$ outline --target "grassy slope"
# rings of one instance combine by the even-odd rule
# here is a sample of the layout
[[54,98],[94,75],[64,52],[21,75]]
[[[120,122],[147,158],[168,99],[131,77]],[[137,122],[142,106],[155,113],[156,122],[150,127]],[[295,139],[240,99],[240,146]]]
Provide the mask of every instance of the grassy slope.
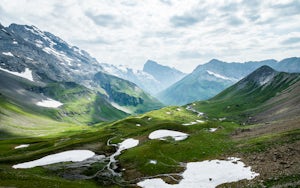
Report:
[[[0,91],[1,97],[10,103],[27,110],[26,111],[30,114],[34,114],[43,116],[47,116],[55,120],[65,121],[70,123],[81,124],[83,125],[96,123],[106,121],[111,121],[129,116],[127,114],[115,108],[108,102],[107,102],[103,96],[85,87],[72,82],[54,82],[46,84],[28,81],[4,72],[0,72],[0,77],[3,82],[0,86]],[[46,97],[50,97],[63,103],[64,105],[57,109],[40,107],[34,104]]]
[[163,106],[159,101],[148,94],[146,93],[136,85],[126,80],[110,75],[100,72],[95,75],[94,82],[96,83],[106,91],[106,93],[110,95],[110,100],[111,100],[117,103],[122,106],[127,106],[125,107],[129,109],[135,113],[143,113],[163,107]]
[[62,120],[78,124],[91,124],[99,122],[116,120],[123,118],[127,116],[127,114],[121,111],[116,109],[100,95],[84,87],[72,82],[67,82],[63,83],[51,83],[41,89],[44,94],[51,97],[64,103],[63,107],[58,111],[58,115]]
[[[128,169],[124,176],[130,177],[138,175],[146,176],[155,174],[182,170],[182,168],[177,166],[177,162],[192,161],[196,161],[215,157],[219,154],[231,147],[231,141],[227,141],[228,133],[237,125],[230,123],[218,123],[213,121],[206,124],[201,124],[188,127],[183,126],[180,124],[192,121],[199,118],[193,113],[182,108],[178,112],[176,107],[169,107],[161,110],[150,112],[141,116],[133,116],[111,124],[92,127],[82,133],[74,135],[66,133],[57,135],[57,137],[41,137],[26,139],[13,139],[0,141],[0,146],[7,151],[0,154],[0,160],[2,164],[2,168],[7,170],[9,166],[19,161],[27,161],[31,159],[35,159],[48,153],[75,148],[83,148],[96,143],[102,143],[101,147],[92,149],[96,152],[111,152],[111,148],[105,147],[105,142],[110,138],[115,137],[112,142],[119,142],[124,138],[136,138],[141,141],[140,146],[124,152],[119,159],[122,166]],[[179,142],[175,142],[171,140],[164,141],[152,140],[147,139],[148,133],[158,129],[169,129],[182,131],[191,134],[187,140]],[[9,170],[0,177],[7,177],[20,176],[18,172],[23,171],[27,174],[35,172],[31,169],[27,170]],[[14,151],[13,147],[24,143],[28,143],[33,144],[28,148]],[[209,127],[223,126],[227,128],[215,133],[208,132]],[[157,165],[152,166],[148,163],[151,158],[159,161]],[[11,182],[1,179],[0,185],[13,185]],[[43,170],[37,171],[41,179],[46,178]],[[138,123],[142,125],[139,128],[135,125]],[[57,180],[63,184],[64,180]],[[171,111],[171,115],[166,113]],[[40,180],[36,180],[41,184]],[[157,153],[153,152],[154,149]]]
[[263,106],[264,103],[270,99],[294,84],[300,80],[299,74],[278,73],[275,77],[272,83],[265,86],[258,86],[257,83],[251,82],[247,82],[245,86],[241,87],[241,85],[244,85],[243,80],[225,90],[216,96],[209,100],[205,101],[196,102],[194,108],[200,111],[207,113],[212,117],[220,118],[225,117],[238,122],[246,121],[248,117],[270,108],[272,104],[267,105],[269,106]]

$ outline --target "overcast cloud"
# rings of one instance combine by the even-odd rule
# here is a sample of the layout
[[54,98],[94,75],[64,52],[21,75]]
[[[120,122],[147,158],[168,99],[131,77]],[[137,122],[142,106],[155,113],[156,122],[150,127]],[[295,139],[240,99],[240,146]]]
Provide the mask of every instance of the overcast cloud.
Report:
[[241,62],[245,61],[269,59],[273,58],[280,60],[287,57],[299,56],[300,38],[300,0],[238,0],[234,1],[226,0],[209,0],[205,1],[193,0],[112,0],[53,0],[49,1],[39,0],[0,0],[0,21],[2,25],[7,26],[11,23],[34,25],[42,30],[51,32],[73,45],[77,46],[87,51],[101,62],[113,64],[124,64],[137,68],[141,68],[147,59],[152,59],[162,64],[177,68],[186,72],[192,71],[197,65],[205,63],[211,59],[216,58],[230,62],[237,61]]

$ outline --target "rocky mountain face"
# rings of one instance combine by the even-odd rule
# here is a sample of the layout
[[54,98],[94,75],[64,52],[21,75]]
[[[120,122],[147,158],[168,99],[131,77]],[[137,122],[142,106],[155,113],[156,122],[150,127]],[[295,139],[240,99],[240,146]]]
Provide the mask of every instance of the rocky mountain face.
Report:
[[[158,101],[142,91],[141,88],[140,96],[135,95],[135,90],[130,90],[133,89],[138,88],[138,86],[130,87],[122,90],[114,91],[115,88],[107,88],[100,84],[96,84],[94,78],[97,73],[104,74],[104,70],[100,63],[86,52],[75,46],[70,45],[58,37],[48,32],[45,32],[40,30],[34,26],[12,24],[8,27],[5,27],[0,24],[0,70],[16,74],[27,74],[32,77],[31,81],[47,84],[59,82],[73,82],[86,87],[96,92],[109,103],[111,102],[117,105],[129,105],[131,109],[131,113],[144,112],[144,111],[156,109],[163,106]],[[126,94],[122,99],[122,104],[118,104],[119,96],[117,95],[112,95],[112,93],[117,92],[121,93],[126,90]],[[109,83],[115,80],[114,76],[107,74],[105,82]],[[121,79],[120,78],[119,83],[125,82],[124,86],[128,86],[128,81]],[[126,102],[126,100],[131,101],[136,100],[138,104],[134,104],[130,102]],[[143,102],[147,100],[147,104]],[[108,95],[108,97],[103,96]]]
[[120,65],[118,66],[106,64],[101,64],[105,72],[114,75],[123,79],[128,80],[136,84],[144,90],[148,92],[154,96],[159,92],[165,89],[185,76],[186,74],[179,71],[173,68],[166,66],[161,65],[149,59],[144,65],[143,70],[136,70]]
[[103,69],[99,64],[96,59],[92,58],[87,52],[81,50],[74,46],[69,45],[61,39],[47,32],[44,32],[33,26],[12,24],[7,28],[1,26],[1,42],[0,46],[1,52],[1,67],[10,70],[20,72],[24,71],[26,67],[33,71],[33,76],[35,80],[46,81],[54,80],[57,81],[73,81],[88,86],[93,74]]
[[198,100],[203,100],[208,99],[214,96],[229,86],[235,83],[243,78],[258,68],[264,65],[267,65],[279,71],[296,72],[300,72],[300,58],[289,58],[278,62],[275,60],[267,60],[255,62],[235,63],[228,63],[224,62],[214,59],[207,63],[199,66],[191,73],[165,90],[158,94],[159,99],[166,104],[173,105],[181,105]]

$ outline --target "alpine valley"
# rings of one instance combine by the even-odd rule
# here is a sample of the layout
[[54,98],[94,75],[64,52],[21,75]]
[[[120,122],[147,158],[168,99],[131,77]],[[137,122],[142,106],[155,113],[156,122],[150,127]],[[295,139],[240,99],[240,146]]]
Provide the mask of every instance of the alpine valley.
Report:
[[227,63],[214,59],[207,63],[200,65],[189,75],[173,68],[161,65],[149,59],[145,64],[143,70],[137,70],[124,66],[118,66],[99,62],[85,51],[70,45],[51,33],[42,31],[34,26],[12,24],[8,27],[0,26],[0,187],[18,187],[22,188],[41,187],[181,187],[300,187],[300,181],[300,58],[294,57],[279,61],[273,60],[239,63]]

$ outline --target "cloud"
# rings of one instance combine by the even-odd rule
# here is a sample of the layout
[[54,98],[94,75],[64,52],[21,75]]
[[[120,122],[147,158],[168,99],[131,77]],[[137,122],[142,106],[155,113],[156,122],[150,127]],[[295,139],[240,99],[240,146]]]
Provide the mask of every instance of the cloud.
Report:
[[186,12],[182,15],[176,15],[171,17],[170,20],[171,23],[173,27],[187,27],[192,26],[196,24],[205,20],[209,13],[202,7],[198,7]]
[[89,39],[83,38],[85,39],[78,39],[74,40],[75,43],[84,44],[84,45],[89,44],[99,44],[97,45],[101,44],[99,45],[103,44],[108,45],[113,44],[113,42],[106,39],[103,39],[105,38],[98,36],[100,37],[97,37]]
[[170,19],[171,22],[174,27],[184,27],[193,25],[201,21],[202,20],[193,16],[187,15],[185,16],[175,16]]
[[299,46],[300,12],[300,0],[294,0],[230,0],[226,1],[214,0],[187,0],[183,1],[167,0],[118,0],[110,1],[88,0],[84,1],[76,0],[55,0],[47,1],[25,0],[0,0],[0,20],[3,25],[7,26],[11,23],[34,25],[44,31],[48,31],[68,42],[72,45],[78,46],[87,51],[99,61],[114,64],[126,64],[130,66],[142,66],[147,59],[155,59],[160,63],[181,69],[186,72],[190,71],[200,63],[205,63],[211,59],[216,58],[230,62],[266,59],[270,58],[281,59],[291,56],[299,56],[299,50],[294,47]]
[[89,17],[96,25],[104,27],[119,28],[124,26],[125,25],[125,21],[111,14],[101,14],[95,15],[91,12],[90,11],[86,11],[85,14],[88,18]]
[[291,15],[295,15],[300,14],[300,1],[298,0],[294,0],[288,3],[279,3],[275,4],[272,6],[270,6],[280,12],[279,13],[280,15],[284,15],[288,16]]
[[219,10],[223,12],[234,12],[238,10],[239,6],[240,5],[236,2],[230,2],[232,3],[225,4],[222,6],[221,6]]
[[185,51],[181,51],[176,55],[181,59],[198,59],[203,55],[197,51],[193,50],[189,51],[189,50]]
[[236,16],[229,16],[227,19],[227,23],[232,26],[238,26],[243,24],[243,20],[239,18]]
[[300,43],[300,37],[291,37],[287,39],[286,39],[281,42],[282,43],[280,44],[287,45],[293,44]]
[[172,4],[171,0],[160,0],[161,3],[171,6]]

